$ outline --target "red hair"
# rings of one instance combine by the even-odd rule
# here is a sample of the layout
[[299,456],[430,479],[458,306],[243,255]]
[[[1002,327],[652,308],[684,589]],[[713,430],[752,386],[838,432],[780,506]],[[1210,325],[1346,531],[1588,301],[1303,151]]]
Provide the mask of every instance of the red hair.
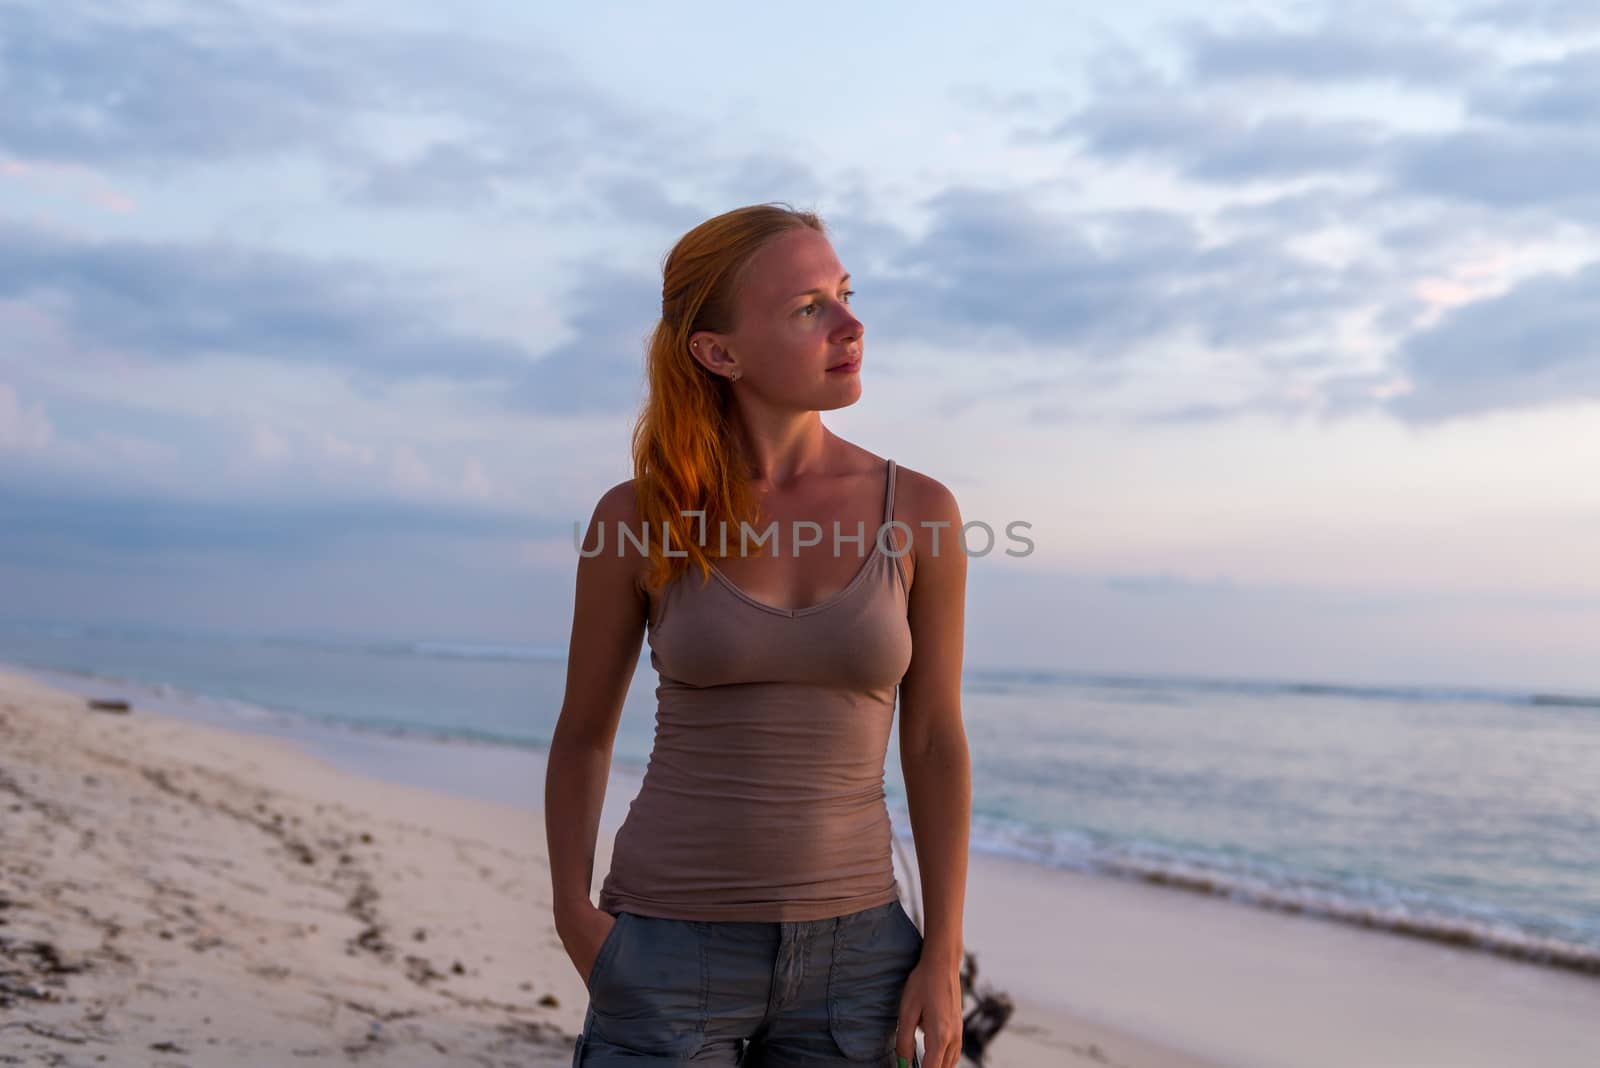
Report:
[[[802,227],[827,232],[818,215],[779,204],[759,204],[733,210],[701,223],[682,237],[664,259],[661,317],[650,337],[646,361],[647,395],[631,436],[636,499],[648,538],[647,588],[657,589],[697,563],[705,581],[711,576],[708,549],[719,544],[719,524],[726,522],[730,543],[737,543],[740,522],[755,519],[755,500],[748,483],[741,444],[732,428],[730,383],[705,368],[689,353],[688,338],[701,329],[730,334],[736,327],[735,301],[744,269],[757,251],[773,238]],[[661,531],[670,531],[671,547],[688,555],[667,557]],[[704,519],[683,513],[704,512]]]

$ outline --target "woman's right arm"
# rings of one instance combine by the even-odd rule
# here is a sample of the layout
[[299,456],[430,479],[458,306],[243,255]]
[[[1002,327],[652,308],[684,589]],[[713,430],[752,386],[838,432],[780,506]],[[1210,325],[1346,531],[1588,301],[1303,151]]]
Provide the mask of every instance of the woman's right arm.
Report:
[[589,554],[603,543],[604,551],[579,558],[564,699],[551,743],[545,782],[544,810],[556,929],[580,974],[586,978],[613,919],[590,902],[595,848],[610,767],[612,748],[624,701],[640,652],[649,603],[638,582],[644,560],[631,542],[625,554],[617,553],[621,525],[639,528],[632,480],[609,489],[596,505],[582,545]]

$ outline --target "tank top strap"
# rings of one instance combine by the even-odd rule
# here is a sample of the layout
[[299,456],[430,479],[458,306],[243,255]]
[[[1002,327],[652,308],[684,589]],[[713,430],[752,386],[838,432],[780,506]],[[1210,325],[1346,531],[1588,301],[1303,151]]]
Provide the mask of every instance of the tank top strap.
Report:
[[896,467],[896,463],[892,458],[887,461],[887,482],[885,498],[883,523],[887,525],[893,518],[893,513]]

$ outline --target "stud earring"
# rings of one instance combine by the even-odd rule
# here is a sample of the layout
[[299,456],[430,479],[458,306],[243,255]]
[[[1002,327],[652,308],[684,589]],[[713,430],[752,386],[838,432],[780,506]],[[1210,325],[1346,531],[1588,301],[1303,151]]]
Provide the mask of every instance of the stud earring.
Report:
[[730,382],[734,382],[738,380],[740,374],[739,370],[736,368],[730,372],[729,377]]

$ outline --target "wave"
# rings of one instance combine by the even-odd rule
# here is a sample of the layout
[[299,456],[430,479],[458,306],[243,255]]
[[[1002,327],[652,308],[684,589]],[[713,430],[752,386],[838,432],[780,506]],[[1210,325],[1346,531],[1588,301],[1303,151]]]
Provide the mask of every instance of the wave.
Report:
[[321,712],[303,708],[264,704],[225,695],[197,692],[165,682],[149,681],[98,671],[58,666],[18,659],[0,662],[21,668],[48,683],[88,698],[108,694],[131,699],[135,705],[150,705],[154,710],[209,720],[219,719],[277,723],[281,725],[307,724],[352,734],[424,741],[437,744],[481,744],[520,749],[547,750],[549,738],[515,734],[459,724],[437,725],[383,717]]
[[1554,694],[1534,694],[1530,703],[1535,705],[1600,709],[1600,697],[1589,697]]
[[567,658],[564,651],[550,647],[508,644],[438,641],[354,641],[292,637],[273,637],[261,639],[262,644],[311,650],[393,657],[453,660],[522,662],[558,662]]
[[[1336,885],[1258,863],[1247,866],[1230,858],[1185,853],[1170,847],[1132,841],[1118,841],[1082,832],[1049,832],[979,819],[973,822],[971,848],[1048,867],[1131,880],[1150,885],[1220,897],[1271,910],[1309,916],[1600,977],[1600,929],[1586,930],[1575,925],[1523,920],[1484,906],[1364,878],[1360,887]],[[894,813],[897,828],[910,829],[904,808]]]
[[[1006,667],[968,668],[963,675],[963,691],[975,695],[1007,695],[1026,688],[1064,686],[1116,691],[1124,701],[1161,702],[1182,693],[1214,693],[1259,697],[1282,696],[1431,703],[1484,703],[1522,707],[1600,711],[1600,696],[1484,687],[1413,686],[1334,683],[1315,681],[1201,677],[1153,674],[1117,674]],[[567,654],[564,648],[507,642],[283,636],[243,637],[107,624],[11,623],[6,625],[54,637],[107,637],[134,641],[163,640],[256,644],[344,654],[457,661],[541,663],[563,662]]]
[[52,638],[97,638],[136,642],[166,641],[185,643],[259,645],[327,652],[430,659],[487,661],[540,662],[563,661],[566,657],[565,649],[508,642],[320,637],[290,635],[246,636],[217,632],[205,633],[148,626],[129,626],[114,624],[22,623],[0,621],[0,627]]
[[1531,692],[1501,689],[1428,686],[1389,686],[1282,680],[1263,680],[1154,675],[1116,675],[1020,669],[977,669],[967,670],[963,689],[972,693],[1005,694],[1036,686],[1067,686],[1124,691],[1132,701],[1162,700],[1161,693],[1217,693],[1257,697],[1276,696],[1313,697],[1429,703],[1484,703],[1522,707],[1556,707],[1600,710],[1600,696]]

